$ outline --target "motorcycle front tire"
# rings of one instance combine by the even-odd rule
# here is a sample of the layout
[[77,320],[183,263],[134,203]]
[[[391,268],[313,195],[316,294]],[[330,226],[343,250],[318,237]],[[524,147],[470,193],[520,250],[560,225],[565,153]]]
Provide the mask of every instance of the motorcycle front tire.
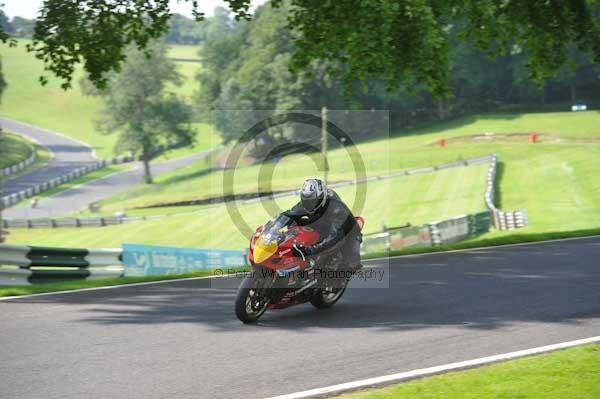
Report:
[[251,273],[246,276],[240,285],[237,292],[235,302],[235,311],[237,318],[245,324],[254,323],[262,316],[267,309],[270,301],[266,297],[260,306],[254,307],[252,303],[256,294],[267,285],[267,280],[258,273]]

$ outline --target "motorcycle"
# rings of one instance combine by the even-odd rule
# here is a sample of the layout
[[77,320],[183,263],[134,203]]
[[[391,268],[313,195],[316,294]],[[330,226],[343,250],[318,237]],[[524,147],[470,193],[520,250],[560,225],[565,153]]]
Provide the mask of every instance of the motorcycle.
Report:
[[[306,258],[302,253],[298,257],[292,249],[299,246],[308,247],[318,242],[320,237],[318,232],[307,226],[299,226],[287,216],[283,214],[263,225],[257,228],[251,239],[248,258],[253,270],[244,277],[238,289],[235,302],[235,312],[239,320],[245,323],[254,323],[269,309],[280,309],[307,302],[320,309],[332,307],[342,296],[351,276],[343,263],[343,258],[340,251],[328,257],[322,264],[318,258]],[[361,231],[365,220],[360,216],[355,218]]]

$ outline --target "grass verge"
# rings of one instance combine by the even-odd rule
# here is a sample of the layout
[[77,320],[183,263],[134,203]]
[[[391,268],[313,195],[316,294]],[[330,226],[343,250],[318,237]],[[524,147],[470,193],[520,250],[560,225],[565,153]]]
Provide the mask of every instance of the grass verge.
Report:
[[[30,286],[0,287],[0,297],[29,295],[30,294],[73,290],[87,288],[103,287],[146,282],[169,280],[196,277],[202,277],[222,274],[223,269],[207,269],[189,273],[154,276],[126,277],[120,277],[92,280],[79,280],[66,282],[62,282],[28,285]],[[229,273],[233,273],[248,270],[247,268],[241,268],[237,269],[224,269]]]
[[[117,247],[124,243],[134,243],[160,245],[176,245],[180,246],[231,249],[245,248],[254,229],[269,220],[272,214],[289,208],[297,202],[296,195],[257,203],[239,204],[240,215],[234,218],[237,223],[231,223],[230,209],[223,205],[194,207],[194,212],[176,214],[166,217],[114,226],[98,227],[49,229],[45,228],[27,229],[10,229],[9,242],[53,246],[92,247]],[[485,164],[466,168],[449,169],[429,174],[406,176],[386,180],[374,181],[361,185],[341,188],[337,191],[344,200],[350,201],[362,192],[366,193],[364,207],[356,212],[366,219],[365,232],[378,231],[383,223],[389,226],[403,225],[408,221],[417,224],[451,217],[464,213],[484,210],[483,193],[485,189]],[[154,210],[163,214],[165,208]]]
[[15,134],[2,131],[0,131],[0,169],[8,167],[19,163],[25,160],[35,151],[33,146],[29,141]]
[[22,170],[6,177],[8,179],[12,179],[22,175],[26,174],[42,167],[46,165],[52,156],[47,148],[39,144],[32,142],[32,146],[33,146],[37,154],[36,159],[33,163]]
[[200,61],[200,57],[199,53],[202,46],[200,45],[187,45],[171,44],[167,52],[167,57],[174,59],[184,59],[194,61]]
[[552,399],[562,399],[566,398],[589,399],[600,397],[600,345],[592,344],[541,355],[499,363],[471,370],[457,372],[431,377],[383,388],[357,392],[335,397],[339,399],[381,399],[385,398],[404,399],[437,399],[504,398],[535,399],[539,398]]
[[542,398],[549,399],[591,399],[600,397],[600,344],[592,344],[546,354],[504,362],[466,371],[455,372],[391,386],[386,388],[357,392],[335,397],[339,399],[430,399],[434,398],[453,399],[505,398],[534,399]]
[[[529,215],[531,230],[537,232],[593,228],[600,225],[600,180],[597,169],[600,152],[600,112],[591,111],[586,113],[490,114],[479,115],[418,129],[406,130],[393,137],[359,144],[357,148],[360,153],[368,174],[381,174],[393,170],[430,165],[493,153],[499,153],[502,173],[497,182],[499,206],[507,210],[526,208]],[[160,176],[153,186],[140,185],[100,202],[101,211],[110,214],[118,210],[127,210],[165,203],[205,198],[222,194],[225,173],[221,171],[209,171],[204,160]],[[242,167],[235,171],[233,186],[234,192],[243,193],[269,189],[284,190],[299,187],[307,176],[320,176],[319,167],[305,154],[287,156],[275,165],[267,164]],[[327,157],[331,169],[329,180],[334,181],[354,178],[354,160],[341,149],[332,149]],[[440,201],[433,203],[423,200],[418,208],[413,208],[402,217],[416,225],[421,218],[412,212],[432,214],[434,220],[441,219],[444,212],[434,212]],[[400,186],[398,195],[390,199],[390,205],[395,206],[412,194],[411,187]],[[444,200],[444,188],[435,184],[428,186],[429,194]],[[528,132],[540,132],[540,142],[534,145],[528,141]],[[441,149],[437,143],[440,137],[447,138],[447,146]],[[423,186],[427,185],[429,177],[423,176]],[[468,212],[467,207],[453,216]],[[398,185],[408,180],[398,179]],[[367,220],[369,228],[374,225]],[[483,132],[494,133],[486,136]]]

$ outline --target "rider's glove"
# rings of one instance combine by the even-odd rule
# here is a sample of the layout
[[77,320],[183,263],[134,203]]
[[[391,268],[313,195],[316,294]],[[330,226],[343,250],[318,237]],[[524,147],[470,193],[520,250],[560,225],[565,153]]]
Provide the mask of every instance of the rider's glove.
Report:
[[299,244],[296,244],[292,247],[292,251],[295,257],[305,258],[306,256],[310,256],[312,253],[309,247],[305,247]]

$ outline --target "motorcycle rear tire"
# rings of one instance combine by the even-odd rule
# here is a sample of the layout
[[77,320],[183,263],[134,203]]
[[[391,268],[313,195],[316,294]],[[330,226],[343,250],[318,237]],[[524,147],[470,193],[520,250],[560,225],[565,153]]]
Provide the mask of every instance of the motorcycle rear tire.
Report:
[[330,297],[324,294],[323,290],[319,289],[312,295],[310,299],[310,303],[314,306],[319,309],[326,309],[332,307],[342,296],[347,288],[348,280],[344,279],[343,287],[334,295]]

